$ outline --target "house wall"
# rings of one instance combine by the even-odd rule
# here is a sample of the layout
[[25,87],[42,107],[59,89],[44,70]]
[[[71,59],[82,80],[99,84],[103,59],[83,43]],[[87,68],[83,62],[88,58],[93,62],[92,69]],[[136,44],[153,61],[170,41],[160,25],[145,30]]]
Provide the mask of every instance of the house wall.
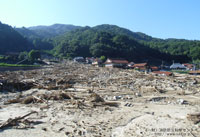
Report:
[[126,65],[124,64],[117,64],[111,63],[113,64],[105,64],[105,67],[111,67],[122,68]]
[[113,67],[113,64],[105,64],[105,67]]
[[109,59],[107,59],[106,62],[111,63],[111,60]]

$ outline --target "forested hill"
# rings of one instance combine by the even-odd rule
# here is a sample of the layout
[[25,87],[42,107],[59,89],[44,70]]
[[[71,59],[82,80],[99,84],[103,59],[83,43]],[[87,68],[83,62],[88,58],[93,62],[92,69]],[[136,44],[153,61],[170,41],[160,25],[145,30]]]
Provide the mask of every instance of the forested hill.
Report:
[[41,37],[42,38],[51,38],[65,33],[79,28],[81,27],[72,25],[59,24],[53,24],[55,25],[47,26],[41,26],[29,27],[28,29],[35,33],[37,35]]
[[55,25],[47,26],[37,26],[26,28],[24,27],[20,28],[16,28],[16,29],[19,33],[25,37],[29,38],[30,39],[39,38],[43,39],[44,38],[51,38],[56,36],[61,35],[70,31],[80,28],[79,26],[70,25],[60,24],[53,24]]
[[126,35],[134,39],[144,45],[153,49],[158,50],[163,53],[166,53],[175,56],[179,55],[184,57],[185,58],[187,57],[194,61],[196,60],[200,60],[200,41],[198,40],[192,40],[178,39],[172,38],[174,39],[164,39],[156,38],[152,37],[140,32],[133,32],[127,29],[119,27],[115,25],[110,25],[104,24],[106,25],[100,25],[93,28],[100,31],[102,31],[111,32],[115,34],[119,34]]
[[72,25],[57,24],[53,24],[55,25],[47,26],[37,26],[26,28],[25,27],[19,28],[15,28],[16,32],[17,31],[23,36],[29,40],[29,42],[33,44],[35,49],[42,50],[50,50],[54,47],[53,46],[51,43],[51,38],[58,36],[71,31],[77,29],[81,27]]
[[[62,38],[66,37],[66,42],[69,36],[70,37],[76,37],[77,32],[82,33],[81,29],[82,30],[89,29],[93,31],[100,32],[106,32],[113,35],[123,35],[127,36],[133,40],[134,40],[147,47],[158,51],[165,54],[169,54],[173,56],[173,59],[178,61],[177,58],[174,59],[175,56],[181,57],[182,59],[187,61],[188,59],[193,60],[200,60],[200,41],[187,40],[181,39],[165,39],[155,38],[140,32],[134,32],[129,30],[125,28],[122,28],[118,26],[105,24],[96,26],[91,28],[89,27],[82,27],[70,25],[58,24],[53,24],[55,25],[47,26],[39,26],[27,28],[17,28],[16,30],[25,37],[27,37],[33,44],[37,49],[43,49],[48,50],[60,43],[58,39],[64,39]],[[54,37],[57,37],[56,40],[56,44],[52,45],[52,40],[48,39],[50,38],[54,40],[56,39]],[[67,55],[71,54],[71,50],[69,54]],[[61,37],[59,38],[58,37],[59,35]],[[69,33],[68,35],[66,34]],[[76,33],[74,34],[71,33]],[[82,34],[77,34],[80,35]],[[85,40],[80,40],[83,41]]]
[[68,57],[83,56],[83,57],[92,56],[98,57],[102,56],[118,58],[124,58],[131,61],[148,61],[157,59],[159,60],[163,59],[165,60],[169,60],[173,58],[171,56],[164,53],[160,53],[159,51],[155,50],[141,44],[134,39],[128,36],[129,35],[124,35],[120,33],[114,33],[110,31],[105,31],[100,29],[87,27],[83,27],[85,28],[78,29],[65,34],[54,39],[55,45],[54,52],[56,56]]
[[31,44],[22,36],[10,26],[9,26],[5,24],[2,24],[0,21],[0,54],[4,54],[8,52],[20,52],[32,49],[33,48],[32,44]]
[[51,50],[53,47],[52,41],[51,39],[57,36],[62,35],[66,33],[76,29],[80,28],[82,27],[72,25],[58,24],[53,24],[55,25],[47,26],[37,26],[26,28],[25,27],[19,28],[15,28],[16,32],[17,31],[23,36],[29,40],[29,42],[33,44],[35,49],[42,50]]
[[115,25],[103,24],[104,25],[99,25],[94,27],[93,29],[100,31],[110,32],[111,33],[123,35],[127,35],[138,41],[149,41],[156,40],[156,38],[154,38],[143,33],[139,32],[133,32],[125,28],[121,28],[121,27]]
[[[0,50],[1,54],[9,51],[10,52],[22,51],[32,49],[45,50],[49,50],[53,49],[54,54],[61,57],[88,56],[96,56],[98,57],[102,55],[109,57],[121,57],[126,58],[130,60],[147,60],[151,59],[166,60],[172,61],[171,60],[187,62],[188,61],[200,61],[200,41],[189,40],[179,39],[161,39],[152,37],[140,32],[133,32],[127,29],[119,27],[115,25],[110,25],[106,24],[100,25],[93,27],[81,27],[72,25],[56,24],[49,26],[40,26],[25,28],[15,28],[15,30],[11,27],[7,25],[1,23],[0,26],[1,27],[0,34]],[[28,43],[26,39],[30,40]]]
[[23,36],[27,38],[32,40],[36,38],[41,38],[38,34],[33,31],[28,29],[28,28],[23,27],[21,28],[13,28]]
[[144,41],[142,43],[151,48],[156,49],[164,53],[167,53],[173,55],[180,55],[187,56],[191,59],[189,60],[198,61],[199,63],[200,59],[200,41],[193,40],[175,39],[167,39],[165,40],[156,41],[152,41],[148,42]]

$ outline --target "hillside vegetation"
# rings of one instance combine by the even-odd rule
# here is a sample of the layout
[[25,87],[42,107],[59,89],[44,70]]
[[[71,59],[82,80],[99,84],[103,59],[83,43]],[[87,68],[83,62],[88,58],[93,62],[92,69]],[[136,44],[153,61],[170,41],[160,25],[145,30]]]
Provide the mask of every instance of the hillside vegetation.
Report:
[[28,39],[26,39],[22,36],[10,26],[9,26],[5,24],[2,24],[0,21],[0,54],[6,54],[8,52],[20,52],[30,50],[33,48],[33,45],[26,40]]
[[28,29],[35,33],[38,36],[42,38],[51,38],[56,36],[61,35],[67,32],[69,32],[76,29],[81,28],[78,26],[71,25],[59,24],[53,24],[55,25],[47,26],[41,26],[29,27]]
[[26,28],[15,28],[15,30],[11,27],[7,25],[1,23],[0,26],[0,53],[3,54],[7,52],[19,52],[33,49],[42,50],[47,50],[56,56],[61,57],[68,58],[72,58],[76,56],[93,56],[98,57],[103,55],[107,57],[124,58],[131,60],[148,61],[146,60],[170,61],[174,60],[178,62],[184,62],[193,61],[200,62],[200,41],[196,40],[174,39],[161,39],[152,37],[140,32],[133,32],[127,29],[119,27],[115,25],[110,25],[106,24],[93,27],[81,27],[72,25],[56,24],[49,26],[38,26]]
[[115,34],[121,34],[126,35],[134,39],[148,47],[158,50],[163,53],[166,53],[176,57],[178,56],[184,59],[190,58],[188,59],[193,60],[199,60],[200,58],[200,41],[196,40],[175,39],[161,39],[152,37],[140,32],[133,32],[127,29],[118,27],[119,26],[113,25],[109,25],[105,24],[107,25],[101,25],[94,27],[95,29],[108,32],[111,32]]
[[141,61],[146,61],[158,59],[170,60],[171,56],[168,54],[162,53],[157,50],[152,49],[147,46],[145,46],[137,41],[133,38],[127,35],[120,33],[115,33],[111,31],[105,31],[100,29],[87,27],[83,27],[85,28],[78,29],[65,34],[65,35],[60,36],[55,38],[54,41],[55,48],[53,50],[56,56],[67,57],[83,56],[84,57],[91,56],[98,57],[103,56],[117,58],[124,58],[128,60]]

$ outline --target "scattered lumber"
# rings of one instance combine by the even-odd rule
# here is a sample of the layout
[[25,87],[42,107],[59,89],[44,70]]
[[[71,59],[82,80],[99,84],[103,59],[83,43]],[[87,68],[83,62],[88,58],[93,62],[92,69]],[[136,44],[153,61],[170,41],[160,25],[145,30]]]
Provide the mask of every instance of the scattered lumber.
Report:
[[32,112],[31,112],[23,116],[20,116],[12,119],[12,118],[9,119],[5,122],[1,124],[0,125],[0,129],[9,128],[7,127],[17,126],[18,124],[19,123],[23,121],[21,120],[23,120],[27,117],[33,114],[37,113],[39,112],[34,111]]
[[4,103],[5,104],[20,103],[24,104],[37,103],[47,103],[49,99],[50,100],[60,100],[71,99],[75,99],[77,98],[67,93],[61,92],[56,93],[54,92],[50,94],[43,94],[33,95],[25,97],[21,97],[21,98],[18,97],[14,99],[11,99]]
[[99,95],[96,93],[92,93],[90,96],[91,100],[89,101],[94,102],[105,102],[103,98]]

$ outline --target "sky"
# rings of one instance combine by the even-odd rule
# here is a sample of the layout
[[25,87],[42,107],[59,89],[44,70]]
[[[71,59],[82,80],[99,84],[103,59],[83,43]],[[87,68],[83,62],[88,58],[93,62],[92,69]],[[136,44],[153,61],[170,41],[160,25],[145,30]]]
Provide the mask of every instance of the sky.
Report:
[[135,32],[142,32],[148,35],[159,38],[177,38],[195,40],[200,40],[200,0],[0,0],[0,21],[3,23],[8,24],[14,27],[27,27],[41,25],[51,25],[56,23],[67,24],[71,24],[81,26],[91,26],[91,27],[102,24],[110,24],[117,25],[121,27],[129,29]]

